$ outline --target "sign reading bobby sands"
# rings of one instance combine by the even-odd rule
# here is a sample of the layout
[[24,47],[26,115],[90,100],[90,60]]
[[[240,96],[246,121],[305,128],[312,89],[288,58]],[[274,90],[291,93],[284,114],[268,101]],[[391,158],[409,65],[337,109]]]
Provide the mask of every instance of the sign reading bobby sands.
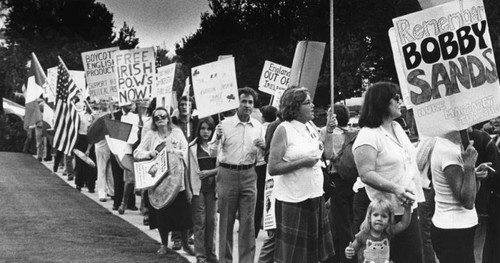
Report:
[[108,100],[111,98],[115,101],[119,100],[116,85],[116,76],[114,72],[113,54],[120,49],[116,47],[109,48],[85,52],[81,54],[84,67],[89,95],[93,101]]
[[399,54],[401,58],[401,62],[404,76],[399,78],[406,81],[408,98],[404,103],[413,108],[419,134],[426,136],[435,136],[444,134],[450,131],[464,129],[474,124],[491,119],[500,115],[500,93],[497,70],[492,47],[484,6],[481,0],[470,0],[461,2],[457,1],[452,2],[393,19]]
[[123,50],[114,53],[115,71],[117,79],[118,101],[119,106],[128,105],[137,100],[147,100],[155,96],[156,96],[156,75],[154,49],[152,48],[141,48],[143,49]]

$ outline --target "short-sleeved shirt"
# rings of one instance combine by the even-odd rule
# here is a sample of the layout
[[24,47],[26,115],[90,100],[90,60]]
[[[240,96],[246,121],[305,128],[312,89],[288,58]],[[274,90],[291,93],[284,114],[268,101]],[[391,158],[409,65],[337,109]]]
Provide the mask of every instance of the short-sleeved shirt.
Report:
[[[363,127],[360,131],[353,145],[354,153],[359,146],[368,145],[375,149],[377,152],[375,167],[375,172],[387,180],[391,182],[411,190],[415,193],[417,202],[414,203],[413,208],[416,208],[418,202],[424,201],[423,192],[420,183],[418,168],[416,162],[416,150],[400,125],[396,122],[392,122],[393,129],[397,139],[392,136],[382,127],[373,128]],[[396,196],[391,193],[380,191],[366,184],[366,191],[370,200],[377,199],[386,199],[391,201],[395,210],[395,215],[402,215],[404,212],[404,208],[397,200]]]
[[252,118],[247,122],[241,122],[237,114],[222,121],[223,135],[221,139],[221,149],[218,156],[219,162],[228,164],[237,165],[264,164],[264,155],[263,150],[258,147],[254,146],[254,140],[259,138],[264,139],[261,123]]
[[385,232],[382,233],[380,237],[376,237],[372,236],[369,232],[361,231],[354,237],[360,246],[357,250],[358,263],[371,262],[390,262],[390,236]]
[[[305,200],[318,197],[323,195],[323,174],[321,168],[321,163],[319,160],[313,167],[303,167],[285,174],[280,175],[280,179],[275,181],[275,187],[274,192],[276,199],[281,201],[295,203],[301,202]],[[279,125],[284,127],[286,131],[287,141],[287,148],[283,160],[287,162],[299,160],[312,155],[321,156],[323,152],[323,146],[318,133],[310,123],[304,124],[294,120],[290,122],[286,121]]]
[[453,143],[449,140],[442,138],[437,138],[433,151],[431,159],[432,182],[435,192],[435,211],[432,220],[433,223],[436,227],[444,229],[460,229],[473,227],[479,222],[475,208],[469,210],[464,208],[460,201],[453,196],[452,190],[444,174],[445,168],[451,165],[455,165],[463,167],[463,161],[461,155],[461,145]]

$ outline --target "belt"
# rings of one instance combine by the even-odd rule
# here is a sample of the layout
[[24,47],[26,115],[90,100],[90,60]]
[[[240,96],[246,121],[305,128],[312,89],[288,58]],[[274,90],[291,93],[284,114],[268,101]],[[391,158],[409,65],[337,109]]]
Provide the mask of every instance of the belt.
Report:
[[245,165],[236,165],[223,163],[219,163],[220,166],[226,168],[234,170],[247,170],[253,167],[255,166],[253,164]]

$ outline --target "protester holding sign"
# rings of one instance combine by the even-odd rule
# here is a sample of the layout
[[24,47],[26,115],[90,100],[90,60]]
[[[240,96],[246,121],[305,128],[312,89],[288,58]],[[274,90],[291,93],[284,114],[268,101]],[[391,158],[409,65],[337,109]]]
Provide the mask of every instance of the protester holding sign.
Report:
[[432,244],[438,258],[441,263],[463,262],[475,262],[474,257],[474,239],[475,229],[478,222],[478,216],[474,204],[477,192],[478,176],[484,178],[488,172],[488,165],[481,165],[475,169],[475,165],[478,155],[478,153],[473,145],[474,141],[470,142],[464,151],[459,131],[448,133],[441,137],[437,138],[431,158],[432,184],[435,190],[435,199],[436,205],[434,215],[432,219],[433,225],[431,231]]
[[279,179],[275,181],[274,192],[276,199],[276,219],[277,223],[274,258],[274,262],[311,262],[325,261],[334,255],[333,241],[323,195],[323,176],[320,159],[323,152],[323,146],[317,128],[310,123],[314,116],[312,100],[306,88],[291,87],[284,92],[281,102],[280,108],[284,122],[279,125],[272,139],[268,167],[269,174],[273,176],[279,175]]
[[[168,236],[170,231],[176,230],[181,231],[181,241],[184,249],[188,254],[195,255],[188,243],[187,230],[193,227],[190,207],[191,195],[188,179],[183,177],[180,187],[174,186],[178,191],[177,195],[172,203],[160,209],[156,208],[150,204],[149,211],[149,221],[150,229],[158,228],[161,239],[161,246],[157,253],[162,254],[168,253]],[[152,113],[153,121],[151,125],[151,130],[142,139],[140,144],[134,152],[134,158],[137,160],[149,160],[154,158],[158,155],[157,146],[164,144],[172,156],[168,158],[182,157],[188,146],[188,144],[181,130],[173,125],[168,111],[164,108],[159,107]],[[165,189],[153,188],[148,191],[151,203],[151,196],[156,191],[169,191],[172,189]]]
[[404,211],[403,203],[412,201],[412,217],[410,225],[407,229],[394,237],[391,241],[391,259],[395,262],[422,262],[422,245],[417,212],[413,210],[418,206],[415,201],[420,202],[424,201],[423,193],[420,183],[419,174],[416,162],[416,150],[399,124],[394,120],[401,116],[400,105],[401,101],[397,85],[389,82],[380,82],[372,85],[366,91],[359,121],[361,129],[353,146],[353,151],[356,164],[361,179],[366,185],[366,192],[370,200],[379,199],[387,199],[391,201],[395,211],[396,221],[400,221]]
[[225,119],[216,127],[216,147],[220,145],[221,149],[218,156],[220,164],[218,172],[217,184],[218,206],[220,214],[219,237],[219,262],[232,262],[232,247],[233,229],[237,211],[239,214],[239,262],[253,262],[255,253],[254,218],[257,189],[256,185],[257,175],[253,166],[263,164],[263,152],[265,146],[260,122],[250,117],[255,102],[258,98],[256,92],[249,86],[238,90],[239,107],[236,115]]

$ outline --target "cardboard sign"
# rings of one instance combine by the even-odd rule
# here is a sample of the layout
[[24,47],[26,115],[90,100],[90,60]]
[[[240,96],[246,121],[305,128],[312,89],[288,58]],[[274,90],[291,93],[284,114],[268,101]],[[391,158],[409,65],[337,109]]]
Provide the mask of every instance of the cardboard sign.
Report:
[[141,48],[143,49],[124,50],[116,51],[114,54],[115,72],[117,80],[118,100],[119,107],[120,106],[128,105],[137,100],[148,100],[155,96],[156,96],[156,75],[154,49],[152,48]]
[[47,98],[49,102],[54,102],[55,100],[56,95],[57,77],[57,67],[47,68],[47,80],[50,88],[52,92],[47,92]]
[[284,91],[287,87],[289,82],[291,69],[287,67],[265,60],[263,69],[259,83],[259,90],[263,92],[267,93],[271,95],[275,95],[275,91],[280,90]]
[[396,67],[403,67],[403,75],[398,78],[403,81],[402,89],[407,88],[405,98],[405,104],[413,110],[419,134],[426,136],[437,136],[452,131],[461,130],[483,121],[496,117],[500,114],[500,88],[484,6],[481,0],[471,0],[460,2],[452,2],[393,19],[397,44],[397,49],[401,58]]
[[168,172],[168,158],[167,147],[164,147],[159,153],[156,158],[148,161],[136,162],[134,163],[135,185],[135,189],[144,189],[149,188],[155,186],[158,181]]
[[273,177],[269,175],[268,171],[266,171],[266,179],[264,195],[263,227],[264,231],[276,229],[276,221],[275,206],[276,200],[273,193],[274,187],[274,180],[278,177]]
[[324,53],[326,43],[311,41],[299,41],[296,48],[292,64],[289,83],[292,85],[308,88],[311,98],[314,99],[316,89]]
[[177,64],[173,63],[168,65],[160,67],[157,70],[157,105],[165,108],[170,109],[172,101],[172,89],[175,77],[175,68]]
[[237,108],[239,104],[234,58],[228,58],[222,60],[202,65],[191,69],[194,94],[195,95],[199,118],[203,118],[208,116]]
[[118,101],[118,94],[116,84],[116,79],[113,57],[115,52],[119,50],[118,46],[110,48],[103,49],[85,52],[81,54],[87,82],[89,95],[92,101],[107,100],[111,99],[114,101]]

